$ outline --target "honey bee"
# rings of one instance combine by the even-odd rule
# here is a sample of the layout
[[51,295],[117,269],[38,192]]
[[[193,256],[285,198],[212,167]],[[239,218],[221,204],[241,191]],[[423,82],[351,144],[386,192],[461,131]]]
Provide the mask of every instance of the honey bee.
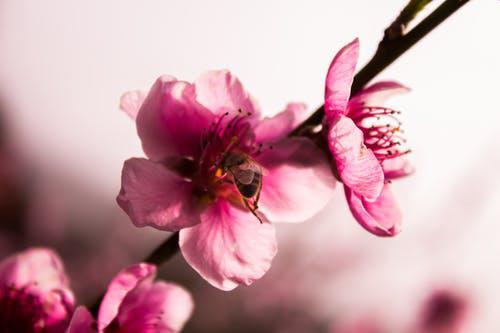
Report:
[[263,170],[261,166],[247,155],[248,154],[234,152],[230,152],[224,158],[221,166],[223,170],[228,172],[232,177],[234,183],[245,205],[262,224],[262,219],[257,215],[258,203],[262,187]]

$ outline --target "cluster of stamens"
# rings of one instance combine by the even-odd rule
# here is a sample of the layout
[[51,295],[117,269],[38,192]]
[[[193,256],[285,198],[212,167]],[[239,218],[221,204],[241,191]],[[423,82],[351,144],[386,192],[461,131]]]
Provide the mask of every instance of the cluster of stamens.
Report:
[[221,164],[225,156],[231,151],[235,150],[253,157],[260,155],[266,148],[272,149],[272,145],[266,145],[262,143],[256,143],[248,118],[253,114],[249,112],[245,112],[240,109],[238,112],[229,119],[230,113],[226,112],[215,119],[208,128],[204,129],[201,138],[201,147],[202,155],[200,159],[200,171],[205,173],[205,175],[220,175],[220,170]]
[[401,123],[396,116],[402,112],[384,107],[364,107],[354,110],[351,117],[356,124],[358,128],[360,128],[364,135],[364,142],[367,148],[371,149],[379,161],[397,157],[410,153],[412,151],[405,147],[406,140],[403,136],[404,132],[401,128]]

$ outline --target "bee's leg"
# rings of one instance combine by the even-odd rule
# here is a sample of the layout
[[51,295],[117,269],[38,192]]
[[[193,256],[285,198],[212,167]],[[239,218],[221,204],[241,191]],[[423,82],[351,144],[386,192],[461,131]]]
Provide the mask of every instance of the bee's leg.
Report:
[[259,221],[262,225],[263,221],[262,220],[258,215],[255,207],[251,207],[250,203],[249,203],[248,199],[244,198],[243,197],[243,201],[245,205],[251,212]]
[[262,186],[262,180],[259,184],[259,188],[258,188],[256,196],[254,200],[253,205],[256,211],[258,208],[258,202],[260,197]]

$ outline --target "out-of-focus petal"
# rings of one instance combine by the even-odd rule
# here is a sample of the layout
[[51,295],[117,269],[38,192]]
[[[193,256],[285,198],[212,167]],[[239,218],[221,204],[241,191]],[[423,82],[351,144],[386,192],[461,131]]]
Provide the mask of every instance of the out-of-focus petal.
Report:
[[[60,332],[62,327],[66,327],[74,307],[74,296],[69,286],[69,281],[65,273],[62,262],[58,255],[52,250],[45,248],[32,248],[13,255],[0,262],[0,291],[4,289],[2,286],[24,291],[19,295],[25,295],[18,299],[14,299],[12,307],[14,309],[12,315],[16,318],[16,306],[23,306],[32,307],[29,311],[39,312],[43,317],[43,324],[48,332]],[[3,313],[3,315],[9,316],[9,314]]]
[[194,227],[181,230],[179,242],[183,256],[190,265],[204,278],[212,285],[223,290],[232,290],[240,284],[250,285],[256,280],[263,276],[270,267],[272,261],[277,251],[277,247],[274,227],[264,219],[264,223],[260,223],[257,218],[245,209],[236,207],[223,199],[219,199],[206,210],[201,216],[202,222]]
[[53,251],[47,248],[32,248],[6,258],[0,263],[0,284],[20,288],[32,285],[36,285],[37,289],[46,292],[58,289],[67,289],[69,286],[69,280],[65,273],[63,264],[59,256]]
[[97,329],[96,324],[94,319],[88,310],[84,306],[79,306],[74,313],[70,323],[65,333],[97,333]]
[[192,191],[192,183],[183,178],[163,165],[146,159],[132,158],[124,162],[122,173],[122,186],[117,201],[120,206],[129,216],[137,227],[151,226],[161,230],[176,231],[182,228],[192,226],[199,222],[199,217],[195,208],[191,207]]
[[135,91],[130,91],[123,94],[120,99],[120,109],[131,117],[131,118],[135,120],[138,112],[144,101],[147,95],[147,92],[140,90],[133,90]]
[[366,200],[373,201],[378,197],[382,189],[384,182],[384,174],[380,164],[373,152],[364,145],[363,140],[363,133],[354,123],[349,117],[341,116],[332,121],[328,134],[328,144],[331,152],[335,160],[338,172],[343,183],[359,195],[363,196]]
[[260,109],[256,102],[244,88],[238,78],[226,70],[217,70],[215,71],[209,71],[200,76],[194,83],[196,96],[197,101],[215,114],[220,115],[225,113],[234,114],[240,110],[247,114],[251,112],[252,116],[248,120],[254,119],[256,120],[260,118]]
[[411,89],[397,82],[393,81],[382,81],[371,85],[361,91],[351,98],[349,102],[349,109],[351,110],[361,106],[383,106],[386,100],[391,97],[395,95],[408,92]]
[[186,82],[173,80],[169,77],[160,77],[154,84],[142,105],[137,115],[136,121],[138,134],[142,142],[143,150],[150,159],[157,161],[164,160],[176,155],[189,156],[197,156],[200,152],[200,143],[202,131],[207,127],[213,119],[212,113],[196,102],[194,94],[194,87]]
[[357,38],[342,48],[335,56],[329,68],[326,79],[325,96],[325,113],[328,118],[339,113],[344,113],[347,107],[350,95],[350,92],[356,66],[359,54],[359,41]]
[[297,126],[308,117],[306,105],[303,103],[288,103],[285,110],[272,117],[266,117],[257,125],[255,129],[256,141],[259,143],[272,143],[284,138]]
[[362,227],[373,234],[380,236],[390,237],[396,235],[400,232],[402,216],[398,205],[388,184],[385,185],[380,195],[375,202],[368,202],[345,186],[345,193],[349,207],[353,215]]
[[157,282],[153,284],[141,284],[127,295],[124,299],[119,311],[117,318],[119,326],[124,332],[145,333],[171,333],[180,332],[184,325],[190,317],[194,307],[192,298],[188,291],[176,284],[163,282]]
[[109,325],[118,314],[120,306],[127,295],[130,292],[140,284],[142,283],[151,284],[156,274],[156,266],[144,263],[140,263],[131,266],[123,270],[115,276],[109,285],[106,293],[100,305],[98,317],[98,328],[100,331]]
[[305,138],[289,138],[281,141],[270,149],[266,150],[257,158],[257,162],[263,166],[265,170],[259,204],[259,210],[269,219],[274,222],[302,222],[318,213],[329,201],[333,194],[335,182],[327,156],[310,140]]
[[387,159],[382,162],[382,167],[384,171],[385,179],[390,180],[399,178],[410,175],[410,174],[414,173],[415,169],[414,168],[405,156],[401,156],[396,158]]

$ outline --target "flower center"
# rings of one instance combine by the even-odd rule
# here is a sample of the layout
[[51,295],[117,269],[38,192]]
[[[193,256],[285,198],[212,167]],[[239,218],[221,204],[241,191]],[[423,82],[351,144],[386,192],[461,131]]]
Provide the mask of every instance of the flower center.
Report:
[[1,322],[0,332],[39,333],[46,332],[47,324],[49,319],[44,310],[44,305],[40,297],[31,293],[25,288],[18,289],[13,287],[4,286],[0,288],[0,324]]
[[401,121],[396,117],[401,112],[389,108],[381,107],[362,107],[351,112],[351,117],[357,126],[363,132],[365,145],[374,152],[375,155],[381,162],[387,159],[398,157],[409,153],[412,151],[405,146],[406,140],[403,136],[404,132],[401,128]]
[[234,203],[241,203],[241,199],[237,189],[234,185],[234,180],[228,173],[225,163],[229,156],[239,155],[243,158],[249,158],[257,155],[261,152],[263,145],[255,143],[255,137],[249,119],[252,114],[239,110],[236,114],[232,116],[228,113],[223,114],[215,119],[209,127],[203,132],[201,141],[202,153],[199,162],[198,171],[201,199],[211,201],[218,197],[222,196]]

